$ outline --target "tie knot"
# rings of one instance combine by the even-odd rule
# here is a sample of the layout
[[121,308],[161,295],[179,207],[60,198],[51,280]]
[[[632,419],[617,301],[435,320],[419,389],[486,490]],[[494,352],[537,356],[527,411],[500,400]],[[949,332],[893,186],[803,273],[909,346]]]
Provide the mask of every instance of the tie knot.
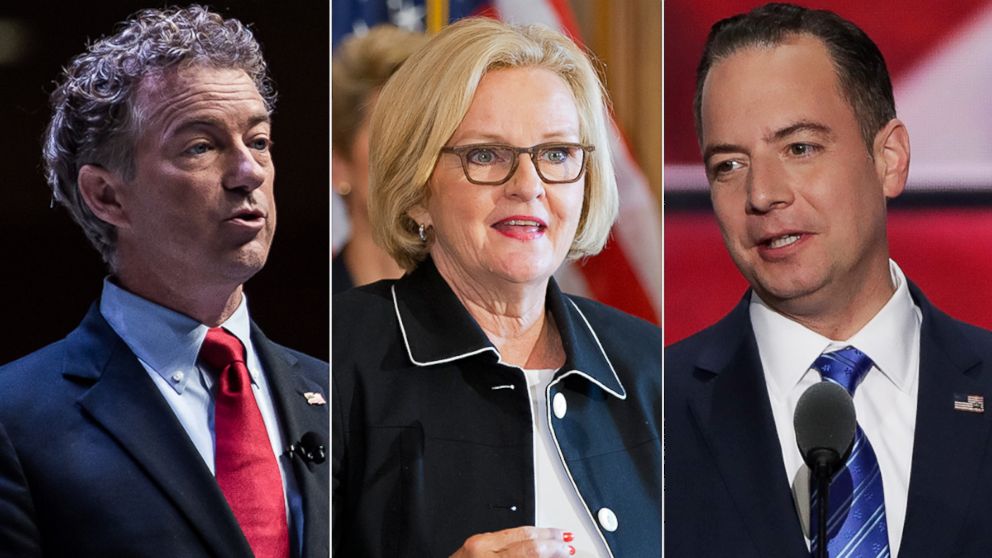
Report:
[[244,347],[238,338],[226,330],[218,327],[209,329],[200,350],[200,359],[212,368],[218,371],[223,370],[235,362],[245,363]]
[[853,396],[856,389],[866,374],[874,365],[873,361],[864,353],[852,346],[848,346],[839,350],[821,354],[814,362],[811,367],[820,372],[822,378],[841,385]]

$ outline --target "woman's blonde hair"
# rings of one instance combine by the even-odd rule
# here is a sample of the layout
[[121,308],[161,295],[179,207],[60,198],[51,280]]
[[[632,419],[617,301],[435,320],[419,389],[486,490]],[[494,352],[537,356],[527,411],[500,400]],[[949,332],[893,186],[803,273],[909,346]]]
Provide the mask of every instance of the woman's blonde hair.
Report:
[[567,257],[574,259],[598,253],[605,244],[617,212],[618,196],[610,153],[605,91],[587,55],[567,37],[542,25],[518,26],[484,18],[467,18],[449,26],[408,59],[382,89],[371,120],[369,214],[375,239],[404,269],[411,270],[426,257],[429,245],[419,239],[418,226],[407,214],[413,207],[425,206],[429,192],[428,183],[440,152],[466,115],[480,80],[489,71],[512,68],[539,68],[550,70],[563,79],[573,93],[579,118],[580,143],[596,145],[588,157],[584,197],[578,228]]

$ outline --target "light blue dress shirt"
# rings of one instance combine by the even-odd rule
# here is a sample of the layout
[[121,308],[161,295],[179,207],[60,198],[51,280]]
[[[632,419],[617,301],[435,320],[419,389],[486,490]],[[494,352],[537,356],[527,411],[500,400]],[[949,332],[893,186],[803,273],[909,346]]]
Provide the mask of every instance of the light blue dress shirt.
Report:
[[[100,313],[136,356],[180,422],[211,472],[215,473],[214,399],[212,374],[198,364],[198,354],[209,327],[189,317],[154,303],[127,291],[115,284],[108,278],[104,282],[100,305]],[[302,499],[292,472],[291,457],[285,452],[290,442],[284,440],[265,375],[250,338],[250,321],[245,295],[230,318],[221,325],[240,340],[246,348],[246,364],[251,377],[254,396],[261,412],[282,477],[290,532],[297,556],[301,553],[303,521]]]

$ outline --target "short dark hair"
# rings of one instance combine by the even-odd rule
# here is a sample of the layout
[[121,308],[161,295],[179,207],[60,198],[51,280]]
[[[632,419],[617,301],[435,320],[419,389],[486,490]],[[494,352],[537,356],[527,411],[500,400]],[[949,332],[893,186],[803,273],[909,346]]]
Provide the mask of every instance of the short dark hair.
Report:
[[806,35],[822,40],[832,59],[842,91],[853,110],[870,155],[875,136],[896,114],[891,82],[883,56],[875,43],[859,27],[830,11],[810,9],[785,3],[770,3],[743,14],[739,14],[719,21],[712,26],[696,74],[696,87],[693,107],[697,137],[702,142],[702,114],[701,99],[704,82],[713,64],[746,47],[774,47],[798,35]]

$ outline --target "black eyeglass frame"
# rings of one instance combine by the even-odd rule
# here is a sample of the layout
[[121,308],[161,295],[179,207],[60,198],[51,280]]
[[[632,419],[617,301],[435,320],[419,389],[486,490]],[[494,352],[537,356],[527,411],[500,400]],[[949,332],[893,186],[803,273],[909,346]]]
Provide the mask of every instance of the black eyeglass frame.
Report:
[[[471,183],[479,185],[502,185],[509,181],[513,176],[518,168],[520,155],[525,153],[529,155],[536,171],[541,180],[548,184],[564,184],[576,182],[582,178],[587,169],[588,159],[587,154],[595,150],[595,146],[576,143],[562,142],[548,142],[525,148],[512,146],[507,144],[491,143],[470,144],[458,146],[447,146],[440,149],[441,153],[449,153],[457,155],[460,159],[464,176]],[[466,153],[472,150],[485,148],[496,149],[506,149],[514,152],[512,164],[506,176],[501,181],[479,181],[470,177]],[[550,180],[541,172],[537,157],[541,151],[556,148],[577,148],[581,150],[583,159],[578,174],[574,179],[566,180]]]

